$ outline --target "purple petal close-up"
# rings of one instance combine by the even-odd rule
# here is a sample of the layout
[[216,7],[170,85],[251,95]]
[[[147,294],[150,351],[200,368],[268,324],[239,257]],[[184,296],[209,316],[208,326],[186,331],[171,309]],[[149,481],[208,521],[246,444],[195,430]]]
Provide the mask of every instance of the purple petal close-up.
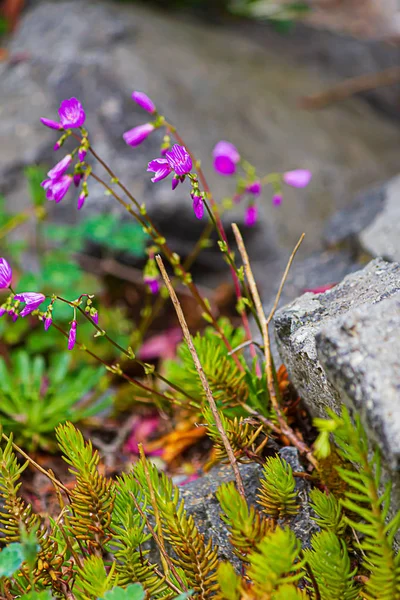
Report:
[[204,214],[204,205],[202,197],[200,196],[195,195],[194,197],[193,195],[193,208],[195,215],[198,219],[202,219],[202,218]]
[[257,221],[258,215],[257,205],[251,205],[247,207],[247,208],[245,216],[245,224],[247,227],[251,227],[255,225]]
[[47,174],[50,179],[53,180],[59,179],[66,172],[70,165],[72,161],[72,157],[69,153],[51,169]]
[[0,289],[5,289],[9,287],[11,283],[12,279],[12,270],[9,264],[4,258],[0,258]]
[[40,121],[47,127],[56,130],[62,129],[62,125],[60,123],[50,119],[45,118],[41,118]]
[[57,203],[61,201],[65,196],[68,191],[70,186],[72,182],[72,176],[68,175],[64,175],[59,179],[54,181],[48,188],[46,194],[46,198],[49,200],[53,200]]
[[155,176],[150,180],[153,182],[157,182],[167,177],[171,173],[171,169],[166,158],[160,158],[152,160],[148,164],[147,172],[154,172]]
[[240,160],[240,155],[237,149],[234,145],[229,142],[222,140],[215,145],[213,152],[214,164],[214,168],[218,173],[222,175],[227,176],[234,174],[236,170],[236,166]]
[[51,325],[52,323],[52,319],[53,318],[49,317],[45,319],[44,324],[44,330],[47,331]]
[[192,166],[192,160],[190,156],[185,147],[175,144],[166,154],[166,158],[171,169],[175,171],[176,175],[182,176],[187,174],[191,172]]
[[307,186],[310,182],[312,178],[312,173],[308,170],[304,170],[300,169],[298,170],[288,171],[283,174],[283,181],[288,185],[297,188],[303,188]]
[[126,143],[132,147],[135,147],[141,144],[154,130],[154,126],[150,123],[146,123],[146,124],[135,127],[128,131],[123,134],[123,138]]
[[66,129],[82,127],[85,121],[86,117],[85,112],[81,103],[75,98],[71,98],[63,101],[61,104],[58,112],[60,117],[61,126]]
[[137,91],[132,92],[132,98],[136,103],[139,106],[145,110],[149,113],[152,114],[156,112],[156,108],[154,103],[153,102],[145,93]]
[[68,339],[68,350],[72,350],[74,348],[76,341],[76,335],[77,323],[74,319],[74,321],[72,321]]
[[40,293],[30,292],[24,292],[14,296],[14,300],[17,300],[25,303],[25,306],[21,312],[19,316],[23,318],[38,308],[45,299],[44,295]]
[[260,181],[255,181],[247,186],[246,189],[247,192],[255,196],[259,196],[260,195],[262,190],[262,186]]
[[77,205],[77,209],[80,210],[81,210],[84,205],[86,199],[86,195],[85,192],[81,192],[78,198]]
[[152,294],[155,295],[159,292],[159,288],[160,288],[158,279],[154,277],[144,277],[144,281],[149,288]]

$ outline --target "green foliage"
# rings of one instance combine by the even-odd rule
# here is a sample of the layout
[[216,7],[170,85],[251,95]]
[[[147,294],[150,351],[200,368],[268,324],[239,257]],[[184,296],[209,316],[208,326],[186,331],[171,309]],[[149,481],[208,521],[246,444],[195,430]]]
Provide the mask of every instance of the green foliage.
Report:
[[111,517],[115,498],[115,488],[113,482],[101,475],[98,469],[98,465],[100,458],[97,450],[93,451],[91,442],[85,442],[81,432],[74,428],[70,422],[57,427],[56,436],[65,461],[71,466],[70,471],[76,476],[76,484],[70,495],[70,505],[72,514],[69,519],[69,529],[74,538],[86,543],[89,548],[100,548],[109,538]]
[[20,543],[12,543],[4,548],[0,553],[0,577],[6,576],[7,577],[11,577],[15,572],[19,570],[22,565],[24,561],[24,556],[23,545]]
[[301,578],[304,561],[300,559],[301,543],[289,528],[283,529],[279,527],[274,531],[268,533],[253,551],[249,554],[248,558],[250,565],[246,573],[252,582],[255,593],[260,597],[266,597],[274,591],[277,591],[283,585],[296,582]]
[[154,516],[158,514],[161,526],[157,530],[158,535],[161,535],[161,545],[164,541],[170,544],[174,554],[174,562],[180,569],[189,587],[193,589],[197,598],[204,599],[209,598],[217,587],[217,578],[216,573],[218,548],[213,545],[211,539],[206,542],[203,534],[199,532],[192,515],[188,515],[183,503],[180,499],[179,491],[165,475],[159,473],[156,466],[143,459],[135,465],[133,472],[139,482],[144,495],[147,506],[151,506]]
[[310,567],[317,582],[321,597],[321,600],[354,600],[359,597],[359,588],[355,584],[353,579],[358,569],[352,569],[348,553],[345,542],[337,537],[332,531],[324,531],[312,537],[312,549],[304,552],[305,559]]
[[106,593],[110,591],[113,587],[117,585],[118,580],[115,576],[115,565],[112,566],[107,574],[103,559],[99,556],[94,555],[86,558],[81,567],[78,568],[78,572],[74,588],[74,592],[78,600],[92,600],[92,598],[100,598],[107,597]]
[[225,562],[221,562],[218,567],[217,573],[218,581],[220,588],[220,592],[218,595],[218,600],[240,600],[241,596],[240,586],[241,588],[241,578],[236,572],[232,564]]
[[[252,462],[254,459],[256,447],[255,443],[259,436],[260,428],[257,429],[242,418],[238,419],[236,416],[234,419],[227,418],[221,411],[220,417],[223,427],[236,458],[240,462]],[[208,406],[203,409],[203,415],[207,423],[207,433],[213,443],[215,455],[210,464],[222,461],[227,462],[228,460],[226,449],[214,420],[212,413]]]
[[327,494],[318,489],[315,489],[310,492],[310,503],[311,507],[317,514],[315,521],[322,529],[330,531],[340,537],[343,535],[347,526],[340,503],[333,494]]
[[304,1],[282,2],[278,2],[275,0],[231,0],[229,6],[231,11],[235,13],[258,19],[267,19],[279,26],[278,30],[284,33],[291,28],[293,22],[307,14],[311,9],[308,3]]
[[104,594],[104,600],[144,600],[145,594],[143,588],[140,584],[134,583],[136,584],[129,584],[126,588],[116,587],[109,591]]
[[258,501],[265,513],[275,518],[280,518],[294,515],[298,512],[297,499],[297,494],[295,490],[295,482],[290,464],[278,457],[268,457],[264,466],[263,479],[261,479],[261,487],[259,491]]
[[45,229],[46,234],[50,242],[60,245],[65,249],[66,244],[69,251],[80,252],[84,249],[86,244],[89,242],[101,245],[103,249],[118,252],[123,252],[138,258],[144,257],[147,237],[141,226],[134,222],[122,222],[118,216],[113,214],[100,214],[102,215],[88,216],[81,219],[78,224],[71,225],[65,224],[48,224]]
[[54,438],[54,429],[58,424],[66,421],[77,422],[99,413],[112,403],[109,395],[100,402],[90,403],[80,406],[80,401],[96,388],[103,372],[101,368],[82,366],[73,370],[70,368],[72,356],[66,352],[51,357],[47,368],[45,359],[41,356],[30,357],[25,351],[19,351],[13,356],[11,365],[7,366],[6,362],[0,357],[0,422],[6,433],[13,432],[17,443],[30,451],[40,448],[48,450],[55,449]]
[[19,495],[19,489],[21,485],[19,480],[28,463],[19,465],[12,448],[13,440],[11,433],[9,439],[4,448],[0,445],[0,497],[4,500],[0,507],[0,532],[4,537],[4,541],[7,543],[19,542],[21,538],[21,532],[22,528],[28,532],[36,528],[40,523],[40,519],[37,515],[33,514],[31,506],[26,504]]
[[349,485],[342,504],[346,511],[351,512],[353,516],[346,515],[346,522],[363,536],[358,544],[365,556],[365,565],[372,573],[366,584],[364,595],[369,600],[395,600],[400,598],[400,572],[399,555],[395,555],[394,538],[399,529],[400,521],[400,511],[389,520],[391,492],[391,482],[386,483],[383,493],[379,493],[382,485],[381,474],[381,459],[377,449],[370,458],[367,436],[361,424],[359,416],[355,415],[355,424],[352,423],[348,410],[344,407],[340,418],[330,411],[331,420],[334,425],[334,438],[343,459],[356,465],[360,470],[338,467],[339,475]]
[[120,584],[125,585],[132,581],[140,582],[151,595],[165,595],[167,591],[165,583],[154,573],[155,565],[151,565],[147,558],[148,550],[144,550],[145,543],[151,538],[151,534],[145,530],[145,520],[139,513],[133,499],[142,504],[145,510],[144,495],[133,473],[132,472],[118,477],[115,486],[116,494],[111,526],[114,534],[111,544],[117,563],[116,568]]
[[[339,466],[339,473],[349,488],[341,503],[330,494],[315,490],[311,491],[311,503],[322,531],[313,537],[311,548],[304,551],[294,532],[263,516],[238,493],[233,482],[225,483],[216,492],[233,550],[243,565],[240,575],[230,563],[218,563],[218,548],[200,532],[192,516],[186,510],[178,489],[168,477],[142,455],[130,471],[113,480],[103,475],[99,467],[99,455],[71,423],[60,425],[56,432],[59,446],[75,478],[75,485],[69,492],[69,505],[61,504],[61,516],[56,520],[44,520],[19,496],[21,475],[26,465],[19,466],[12,448],[12,438],[0,447],[0,493],[4,501],[0,518],[2,525],[0,543],[10,545],[0,553],[0,590],[6,598],[20,596],[33,584],[31,600],[47,589],[52,589],[53,597],[73,597],[77,600],[120,600],[135,598],[183,600],[193,595],[194,599],[241,600],[314,600],[317,596],[322,600],[399,599],[399,559],[392,545],[400,517],[387,521],[390,492],[388,487],[380,494],[380,465],[378,455],[369,456],[366,437],[357,419],[354,426],[345,410],[341,417],[332,414],[330,426],[343,459],[358,466],[360,471]],[[296,496],[292,471],[286,462],[277,457],[266,460],[260,493],[260,502],[264,510],[276,519],[296,513]],[[160,566],[150,559],[149,542],[158,549]],[[349,542],[344,536],[355,529],[361,535]],[[349,554],[356,543],[362,552],[354,555],[354,566]],[[361,581],[355,579],[356,573],[364,575]]]
[[[244,412],[240,409],[240,404],[247,401],[249,394],[245,372],[240,371],[232,356],[228,355],[227,349],[223,341],[212,327],[207,327],[203,333],[197,333],[193,341],[201,363],[218,407],[222,409],[227,417]],[[188,348],[184,341],[179,346],[177,351],[179,362],[170,360],[167,364],[167,377],[176,384],[183,388],[195,400],[190,406],[200,413],[206,405],[205,394]],[[233,349],[244,341],[244,333],[242,329],[234,329],[226,319],[220,319],[219,324]],[[176,395],[176,401],[187,405],[187,399],[181,395]],[[245,366],[244,360],[240,357],[241,363]]]
[[[230,541],[237,556],[242,559],[246,559],[247,555],[259,544],[264,537],[273,527],[272,523],[257,511],[253,506],[249,506],[245,499],[238,493],[233,482],[221,484],[216,495],[223,511],[222,518],[227,525],[230,536]],[[225,574],[229,577],[229,573]]]

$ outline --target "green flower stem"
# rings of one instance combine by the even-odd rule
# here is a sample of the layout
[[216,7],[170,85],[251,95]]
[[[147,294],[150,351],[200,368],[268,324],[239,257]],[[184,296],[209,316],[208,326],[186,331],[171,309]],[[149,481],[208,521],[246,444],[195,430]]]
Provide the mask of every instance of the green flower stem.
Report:
[[[152,227],[148,227],[142,216],[137,214],[130,205],[123,200],[108,184],[91,171],[91,176],[97,181],[102,184],[115,199],[133,216],[146,228],[147,233],[151,236],[153,240],[162,250],[165,256],[181,280],[189,289],[197,302],[210,319],[214,327],[221,337],[229,351],[233,350],[232,349],[224,333],[218,323],[211,310],[199,292],[196,285],[192,282],[190,274],[186,272],[184,268],[181,264],[176,262],[176,255],[172,252],[159,232]],[[235,362],[240,370],[244,370],[243,366],[236,356],[234,356]]]
[[[114,367],[110,365],[105,361],[89,349],[84,345],[76,341],[76,346],[77,346],[88,354],[97,361],[104,365],[108,371],[114,374],[118,375],[127,381],[131,384],[136,386],[145,391],[150,395],[155,395],[167,402],[170,403],[171,399],[167,396],[149,387],[137,380],[129,376],[125,373],[122,370],[118,365]],[[52,326],[54,327],[68,339],[68,333],[56,324],[53,322]],[[146,400],[141,399],[142,403]]]
[[[204,202],[208,211],[210,218],[214,224],[222,242],[226,243],[227,253],[230,253],[230,248],[226,234],[219,212],[217,204],[214,199],[206,178],[199,162],[185,143],[175,127],[166,121],[165,120],[165,125],[170,131],[180,145],[184,146],[190,155],[195,166],[200,180],[212,210],[208,206],[208,202]],[[235,288],[236,295],[239,303],[242,298],[240,282],[237,274],[234,268],[230,265],[231,272]],[[246,312],[241,310],[241,317],[248,341],[252,339],[250,328]],[[257,354],[254,345],[250,344],[250,350],[252,357],[257,359]]]
[[[93,320],[80,306],[76,306],[74,302],[69,301],[57,295],[57,299],[65,303],[78,310],[105,339],[118,350],[125,355],[128,359],[132,360],[141,366],[145,371],[149,368],[147,364],[139,359],[130,351],[124,348],[108,335],[106,331],[96,324]],[[168,385],[176,391],[182,394],[190,400],[195,402],[195,399],[187,393],[184,389],[170,381],[155,369],[152,369],[150,373]]]
[[[185,271],[189,271],[191,267],[199,255],[203,248],[204,242],[209,240],[211,234],[214,228],[212,222],[209,221],[203,230],[192,251],[186,259],[183,266]],[[143,320],[139,328],[138,344],[140,344],[152,322],[159,314],[168,299],[160,294],[157,299],[151,311]],[[179,283],[179,278],[175,277],[172,280],[172,284],[175,290],[178,281]]]

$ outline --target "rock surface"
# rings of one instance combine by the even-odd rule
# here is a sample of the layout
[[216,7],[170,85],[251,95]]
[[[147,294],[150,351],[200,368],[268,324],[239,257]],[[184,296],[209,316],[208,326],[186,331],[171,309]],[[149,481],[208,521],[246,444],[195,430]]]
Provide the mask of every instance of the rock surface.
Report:
[[365,305],[327,324],[316,337],[318,358],[328,378],[340,395],[341,400],[357,410],[372,437],[378,442],[386,461],[392,469],[400,469],[400,406],[399,402],[400,384],[400,292],[373,305]]
[[385,299],[400,294],[400,265],[377,259],[370,263],[362,270],[347,276],[341,283],[325,293],[315,294],[307,293],[290,304],[278,311],[275,317],[275,331],[280,355],[289,372],[292,381],[312,412],[325,417],[325,407],[338,411],[341,399],[339,393],[328,379],[325,371],[317,356],[317,337],[320,332],[341,317],[349,315],[356,309],[363,306],[370,307]]
[[354,202],[347,208],[337,213],[328,223],[325,230],[325,241],[329,246],[340,245],[347,247],[359,255],[363,253],[373,257],[380,256],[391,261],[400,261],[400,175],[387,182],[358,196]]
[[[160,138],[156,134],[138,149],[129,149],[121,139],[123,131],[146,120],[146,115],[129,99],[133,88],[146,90],[180,129],[189,146],[200,156],[217,198],[225,197],[230,183],[212,172],[211,149],[220,138],[228,139],[239,146],[243,154],[263,172],[299,167],[310,168],[314,174],[313,184],[305,191],[286,189],[284,204],[278,211],[271,206],[270,191],[266,191],[262,204],[262,226],[256,232],[255,251],[270,261],[277,260],[281,248],[292,249],[302,228],[306,233],[305,249],[309,251],[320,247],[319,225],[351,195],[370,183],[392,176],[398,167],[398,148],[400,133],[359,99],[353,99],[320,113],[309,113],[296,108],[298,98],[332,80],[325,64],[314,60],[318,53],[318,42],[308,52],[305,40],[298,45],[296,37],[282,40],[265,28],[239,29],[235,27],[216,28],[180,15],[170,15],[135,5],[110,4],[85,0],[35,2],[23,18],[11,44],[9,61],[0,64],[1,87],[0,92],[0,191],[5,192],[10,205],[19,210],[27,206],[26,188],[21,176],[24,167],[32,162],[50,166],[55,158],[51,149],[56,135],[39,124],[40,116],[54,117],[61,99],[75,95],[82,100],[88,115],[87,124],[96,148],[141,201],[145,200],[161,226],[172,232],[174,249],[185,253],[203,227],[194,218],[184,185],[172,195],[168,182],[152,185],[145,171],[147,161],[158,154]],[[103,210],[111,205],[98,186],[92,186],[85,210]],[[71,197],[53,209],[55,219],[77,218]]]

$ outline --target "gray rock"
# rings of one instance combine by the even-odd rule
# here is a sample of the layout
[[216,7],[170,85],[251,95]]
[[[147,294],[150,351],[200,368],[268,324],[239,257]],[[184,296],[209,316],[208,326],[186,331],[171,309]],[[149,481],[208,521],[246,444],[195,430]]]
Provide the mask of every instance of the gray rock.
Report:
[[373,305],[365,305],[327,324],[316,337],[318,358],[328,378],[339,394],[341,401],[356,409],[372,438],[377,442],[382,450],[386,462],[393,469],[400,469],[400,406],[398,401],[400,389],[400,292]]
[[373,260],[362,270],[347,276],[341,283],[325,293],[315,294],[308,293],[278,311],[275,317],[275,331],[279,350],[282,360],[287,367],[292,381],[312,412],[320,416],[325,416],[326,406],[338,411],[341,400],[340,395],[328,379],[324,369],[317,356],[316,335],[333,321],[350,313],[355,309],[364,305],[369,307],[400,292],[400,264],[388,263],[380,259]]
[[324,229],[323,238],[325,243],[328,247],[343,246],[348,248],[356,254],[360,254],[361,250],[359,235],[364,229],[368,227],[381,212],[384,208],[386,200],[386,184],[381,184],[372,189],[361,192],[349,206],[334,214],[328,221]]
[[[207,540],[210,536],[219,547],[219,556],[221,560],[229,560],[239,571],[240,562],[233,552],[228,539],[228,533],[225,525],[220,517],[221,509],[215,494],[222,483],[234,480],[232,469],[230,465],[222,465],[213,469],[209,473],[195,481],[184,486],[181,492],[188,514],[192,515],[201,533],[205,534]],[[311,518],[312,512],[308,503],[308,493],[311,485],[305,479],[297,478],[296,483],[300,508],[298,514],[287,522],[305,547],[309,547],[312,535],[320,529]],[[239,466],[249,504],[259,508],[256,499],[263,471],[260,465],[254,463]],[[291,464],[293,470],[298,472],[305,470],[300,462],[297,449],[290,447],[285,447],[278,452],[282,458]]]
[[[159,153],[160,136],[156,133],[137,150],[129,149],[120,138],[123,131],[145,121],[147,116],[129,99],[133,88],[146,90],[180,129],[191,148],[200,157],[217,199],[226,196],[232,182],[213,174],[210,150],[219,139],[228,139],[239,146],[244,156],[254,163],[261,173],[298,167],[309,168],[315,173],[312,185],[304,191],[285,189],[285,202],[279,211],[271,206],[269,190],[261,203],[261,226],[253,235],[255,252],[271,261],[278,259],[281,248],[292,248],[301,228],[307,233],[305,249],[314,251],[320,247],[319,226],[323,220],[363,186],[394,174],[398,166],[399,132],[360,100],[353,99],[324,113],[311,114],[295,108],[297,98],[331,80],[325,65],[314,63],[310,53],[303,56],[304,64],[298,62],[298,47],[289,44],[284,53],[277,36],[263,36],[262,46],[256,38],[256,28],[238,30],[233,27],[215,28],[195,20],[150,10],[146,7],[82,0],[49,2],[35,2],[24,16],[10,46],[10,59],[0,64],[1,87],[0,92],[0,187],[16,210],[26,207],[27,197],[21,175],[23,167],[33,162],[49,166],[55,161],[51,148],[56,136],[38,123],[41,116],[54,117],[61,99],[75,95],[80,98],[87,110],[87,123],[94,145],[141,202],[145,201],[160,225],[173,234],[172,247],[185,254],[202,226],[193,217],[186,186],[179,187],[173,195],[167,182],[152,185],[145,171],[147,162]],[[97,185],[91,185],[90,196],[84,210],[104,210],[114,206]],[[77,213],[69,207],[75,200],[66,198],[54,211],[54,219],[77,218]],[[228,220],[242,217],[243,207],[237,213],[227,215]]]
[[359,235],[360,243],[363,249],[372,256],[380,256],[392,261],[400,262],[400,175],[390,181],[386,187],[385,192],[385,201],[381,211],[368,226],[361,231]]
[[391,261],[400,261],[400,175],[387,182],[361,195],[346,209],[336,214],[326,225],[324,239],[329,246],[338,245],[344,245],[357,254],[363,253],[375,258],[379,256]]

